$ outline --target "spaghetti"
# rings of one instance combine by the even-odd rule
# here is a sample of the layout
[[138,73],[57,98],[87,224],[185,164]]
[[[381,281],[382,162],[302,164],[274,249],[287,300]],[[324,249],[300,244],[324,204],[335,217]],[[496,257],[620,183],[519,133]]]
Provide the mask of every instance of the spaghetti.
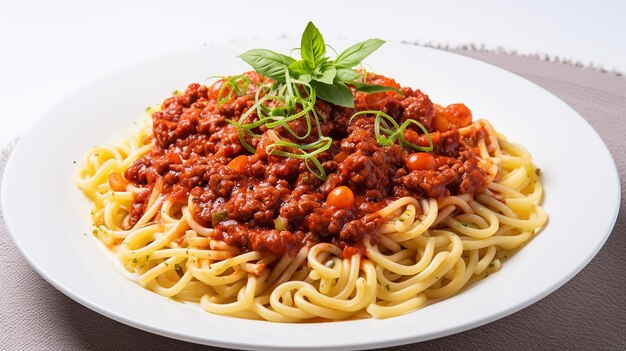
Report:
[[[529,152],[496,133],[486,120],[458,122],[459,114],[431,103],[426,94],[402,87],[403,97],[391,91],[370,94],[354,92],[355,109],[340,108],[318,101],[314,108],[322,117],[316,122],[322,134],[335,136],[328,149],[315,155],[327,177],[323,179],[312,178],[307,159],[273,156],[270,145],[290,135],[283,125],[277,129],[255,129],[262,137],[242,136],[257,152],[246,156],[237,127],[224,121],[230,116],[240,116],[253,107],[264,77],[248,73],[250,83],[242,94],[223,97],[224,90],[192,84],[186,91],[149,110],[143,128],[119,145],[94,148],[88,152],[75,182],[94,204],[91,210],[95,236],[115,252],[124,268],[135,275],[140,285],[166,297],[197,303],[209,313],[277,322],[295,322],[397,316],[454,295],[469,284],[499,270],[504,260],[533,237],[548,219],[540,204],[543,188]],[[434,147],[426,163],[409,164],[410,151],[396,144],[382,145],[374,137],[375,114],[366,113],[351,119],[354,112],[376,109],[401,122],[410,119],[421,122],[428,133],[410,127],[400,132],[408,144]],[[348,207],[330,204],[330,194],[342,185],[354,196]],[[388,85],[397,84],[384,76],[370,75],[368,80]],[[306,123],[295,119],[287,125],[297,132]],[[246,122],[254,122],[260,117],[254,112]],[[244,154],[244,161],[235,161]]]

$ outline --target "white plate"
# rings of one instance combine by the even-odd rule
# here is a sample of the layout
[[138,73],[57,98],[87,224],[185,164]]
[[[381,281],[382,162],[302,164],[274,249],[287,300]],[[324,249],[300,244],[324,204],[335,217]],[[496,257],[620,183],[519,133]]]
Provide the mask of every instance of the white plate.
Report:
[[[470,329],[504,317],[541,299],[568,281],[588,263],[605,241],[615,222],[619,206],[620,189],[616,167],[606,147],[592,128],[571,108],[541,88],[511,73],[471,59],[437,50],[397,44],[387,44],[366,61],[378,72],[396,78],[402,85],[417,87],[429,94],[432,100],[443,104],[463,102],[471,108],[475,117],[489,119],[498,131],[528,148],[542,170],[545,189],[544,205],[550,217],[546,229],[517,254],[504,263],[502,270],[454,297],[406,315],[384,320],[366,320],[298,325],[253,321],[210,315],[194,305],[177,303],[144,289],[126,277],[117,263],[102,249],[102,245],[88,232],[87,201],[72,182],[72,176],[86,151],[94,145],[115,142],[127,135],[146,107],[160,101],[176,89],[184,89],[189,82],[203,82],[208,76],[239,73],[249,68],[235,56],[248,49],[262,47],[285,52],[298,44],[286,41],[269,41],[212,46],[156,59],[124,70],[99,80],[68,97],[47,113],[31,131],[21,139],[10,157],[2,184],[2,210],[10,232],[23,255],[43,278],[76,301],[106,316],[135,327],[165,336],[209,345],[257,349],[339,349],[389,346],[432,339]],[[346,48],[348,43],[333,43],[336,48]]]

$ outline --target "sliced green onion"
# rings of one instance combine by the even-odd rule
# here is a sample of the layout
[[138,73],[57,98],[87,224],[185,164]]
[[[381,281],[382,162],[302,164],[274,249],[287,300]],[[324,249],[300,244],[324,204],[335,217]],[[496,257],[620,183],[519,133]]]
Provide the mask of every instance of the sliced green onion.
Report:
[[[312,143],[301,145],[285,140],[278,140],[266,148],[266,152],[269,154],[285,157],[290,157],[304,160],[307,169],[317,178],[321,180],[326,180],[326,173],[323,167],[319,161],[315,156],[329,149],[332,144],[332,138],[324,136]],[[277,149],[281,147],[294,149],[298,152],[293,152]],[[311,162],[315,167],[315,170],[310,164]],[[307,150],[313,150],[308,153]]]
[[[266,152],[276,156],[297,158],[303,160],[308,170],[316,177],[321,180],[326,180],[326,172],[316,156],[321,153],[328,150],[332,144],[332,139],[322,134],[319,117],[315,109],[316,94],[313,88],[307,83],[292,78],[286,75],[286,83],[274,83],[270,85],[260,85],[255,96],[255,103],[246,111],[240,117],[237,121],[229,119],[225,120],[237,128],[239,138],[242,146],[252,153],[257,152],[246,139],[246,135],[256,139],[262,135],[253,131],[263,126],[267,128],[268,132],[275,128],[281,127],[297,140],[303,140],[309,138],[313,130],[313,122],[318,133],[318,140],[305,144],[301,144],[280,137],[277,133],[273,132],[274,143],[266,147]],[[288,123],[304,117],[307,128],[304,134],[299,136]],[[245,123],[255,111],[256,119],[249,123]],[[300,88],[306,90],[306,97],[301,93]],[[298,112],[293,113],[297,106],[302,107]],[[270,103],[274,102],[275,106],[269,107]],[[264,91],[265,95],[261,96]]]
[[[231,98],[241,96],[245,94],[253,83],[250,78],[244,75],[237,75],[230,77],[218,76],[210,77],[211,78],[219,78],[223,80],[222,84],[218,92],[217,99],[216,97],[218,107],[229,101]],[[225,97],[224,94],[227,87],[231,89]]]
[[[424,126],[416,120],[410,119],[407,120],[400,125],[396,122],[394,118],[382,111],[370,110],[364,110],[353,114],[349,121],[349,124],[356,117],[362,115],[375,115],[374,126],[374,130],[376,139],[379,145],[384,146],[389,146],[394,145],[397,139],[400,147],[408,147],[417,151],[429,152],[433,150],[434,146],[430,134]],[[414,124],[418,126],[426,136],[429,143],[427,147],[416,145],[408,141],[404,136],[404,132],[410,124]]]

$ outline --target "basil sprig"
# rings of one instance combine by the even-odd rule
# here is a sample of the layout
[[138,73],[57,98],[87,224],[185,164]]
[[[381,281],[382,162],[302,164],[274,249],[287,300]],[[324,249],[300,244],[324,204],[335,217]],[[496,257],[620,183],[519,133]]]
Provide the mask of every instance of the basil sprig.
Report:
[[[367,73],[361,74],[353,69],[385,42],[378,39],[370,39],[352,46],[341,53],[333,60],[326,56],[326,44],[319,30],[310,21],[302,34],[299,60],[267,49],[256,49],[248,51],[239,56],[250,65],[260,74],[273,80],[273,82],[264,82],[256,86],[255,103],[237,119],[225,120],[236,128],[242,146],[253,154],[257,151],[248,140],[261,137],[261,133],[264,129],[273,142],[265,146],[265,151],[271,155],[301,159],[311,173],[317,178],[323,181],[327,176],[326,171],[317,156],[330,149],[333,139],[322,133],[320,118],[324,118],[315,109],[316,98],[339,106],[354,107],[354,98],[349,85],[360,91],[370,93],[393,91],[403,94],[395,88],[364,83]],[[376,115],[376,133],[378,142],[382,145],[392,145],[397,139],[402,147],[407,145],[415,149],[420,147],[409,143],[404,139],[403,132],[408,126],[407,121],[400,126],[394,121],[385,121],[389,116]],[[250,82],[238,76],[225,79],[218,95],[218,105],[246,92]],[[297,132],[289,124],[296,120],[305,121],[306,130]],[[415,122],[424,132],[427,131],[419,123]],[[273,130],[280,127],[280,134]]]
[[286,83],[288,78],[308,84],[314,89],[317,97],[330,103],[345,107],[354,107],[354,98],[348,85],[352,86],[358,91],[372,93],[392,90],[402,95],[400,91],[392,87],[368,84],[358,81],[362,76],[352,68],[361,64],[363,60],[385,43],[380,39],[370,39],[356,44],[343,51],[333,60],[326,56],[326,44],[321,33],[310,21],[302,34],[300,50],[301,59],[297,60],[289,56],[265,49],[255,49],[247,51],[239,56],[260,74],[279,83]]

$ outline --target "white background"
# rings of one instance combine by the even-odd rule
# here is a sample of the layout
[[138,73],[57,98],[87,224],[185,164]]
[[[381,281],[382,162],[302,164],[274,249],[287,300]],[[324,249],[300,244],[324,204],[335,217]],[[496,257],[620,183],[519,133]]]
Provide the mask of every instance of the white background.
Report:
[[410,1],[288,1],[261,0],[253,1],[139,1],[119,0],[95,2],[71,0],[41,1],[14,1],[0,0],[0,146],[24,133],[46,110],[71,92],[100,77],[123,67],[157,56],[207,44],[257,38],[299,37],[308,20],[313,20],[327,39],[345,37],[357,40],[375,37],[396,41],[405,41],[455,46],[463,44],[483,45],[488,49],[501,48],[523,54],[541,54],[626,73],[626,1],[548,1],[535,0],[515,2],[487,1],[450,1],[446,2]]

